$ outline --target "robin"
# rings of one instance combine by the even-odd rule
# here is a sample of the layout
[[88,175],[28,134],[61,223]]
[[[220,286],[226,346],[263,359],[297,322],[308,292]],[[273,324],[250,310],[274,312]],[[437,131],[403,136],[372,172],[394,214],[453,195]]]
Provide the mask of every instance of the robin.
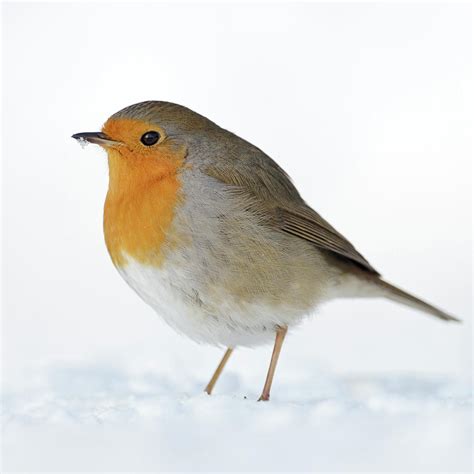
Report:
[[104,209],[104,231],[107,248],[114,265],[125,280],[172,328],[196,341],[222,346],[228,348],[205,390],[209,395],[233,350],[236,346],[253,346],[274,341],[274,348],[260,400],[269,400],[272,382],[280,351],[288,328],[296,325],[323,302],[342,297],[383,297],[409,306],[446,321],[460,320],[385,281],[351,243],[305,202],[283,169],[260,149],[186,107],[162,101],[146,101],[126,107],[110,117],[99,132],[78,133],[72,136],[82,142],[98,144],[108,152],[109,186]]

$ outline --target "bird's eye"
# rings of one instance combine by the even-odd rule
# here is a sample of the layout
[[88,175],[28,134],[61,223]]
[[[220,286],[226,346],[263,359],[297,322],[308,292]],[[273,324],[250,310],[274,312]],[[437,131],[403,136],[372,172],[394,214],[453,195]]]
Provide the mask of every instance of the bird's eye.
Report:
[[159,141],[160,137],[159,133],[155,131],[149,131],[142,135],[142,136],[140,140],[146,146],[151,146],[155,144]]

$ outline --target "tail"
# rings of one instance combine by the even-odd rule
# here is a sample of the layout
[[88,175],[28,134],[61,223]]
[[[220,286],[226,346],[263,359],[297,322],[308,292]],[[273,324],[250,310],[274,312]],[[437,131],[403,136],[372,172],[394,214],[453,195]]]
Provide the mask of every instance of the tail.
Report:
[[429,304],[381,279],[377,279],[375,283],[381,291],[381,295],[389,299],[437,317],[445,321],[449,321],[462,322],[459,319]]

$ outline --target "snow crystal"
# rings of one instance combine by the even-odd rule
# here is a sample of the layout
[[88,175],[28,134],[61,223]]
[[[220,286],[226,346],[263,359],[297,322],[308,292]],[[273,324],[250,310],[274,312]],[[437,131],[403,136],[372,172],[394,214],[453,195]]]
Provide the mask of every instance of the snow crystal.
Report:
[[89,142],[85,139],[82,137],[78,138],[77,140],[81,147],[81,148],[85,149],[84,148],[89,145]]

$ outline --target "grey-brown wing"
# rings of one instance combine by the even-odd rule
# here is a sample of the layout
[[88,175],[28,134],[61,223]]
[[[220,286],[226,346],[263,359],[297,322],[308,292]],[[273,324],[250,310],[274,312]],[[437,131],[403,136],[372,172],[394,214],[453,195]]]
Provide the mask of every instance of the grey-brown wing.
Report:
[[306,240],[313,243],[319,248],[327,250],[352,261],[371,273],[378,275],[379,274],[345,237],[338,232],[326,221],[318,214],[306,205],[300,206],[291,209],[279,207],[276,209],[278,225],[283,231]]
[[345,258],[355,263],[360,267],[375,275],[380,275],[345,237],[338,232],[325,220],[305,203],[288,176],[272,159],[259,150],[252,147],[249,154],[244,157],[233,157],[234,159],[223,160],[206,168],[205,172],[209,175],[232,186],[234,192],[238,192],[254,201],[256,210],[259,214],[267,213],[269,225],[281,231],[309,241],[319,248],[328,251]]

